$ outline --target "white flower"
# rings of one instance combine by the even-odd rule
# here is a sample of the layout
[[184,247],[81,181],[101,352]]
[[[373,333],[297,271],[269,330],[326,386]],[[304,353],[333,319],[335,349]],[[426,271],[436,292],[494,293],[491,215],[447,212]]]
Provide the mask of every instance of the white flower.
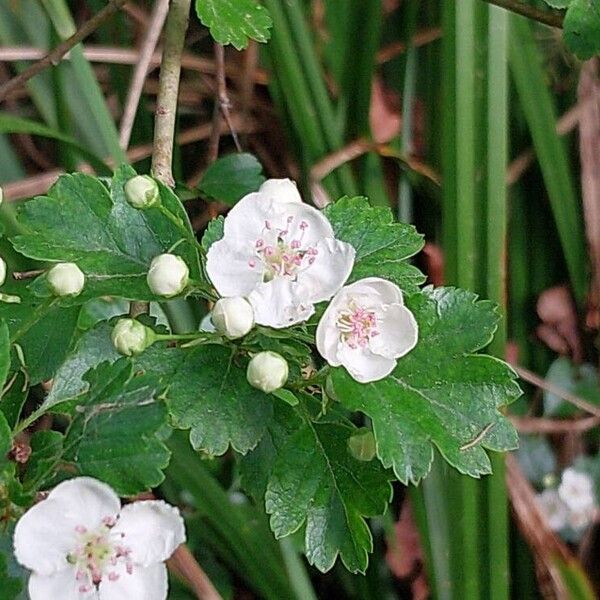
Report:
[[593,504],[583,509],[569,512],[568,523],[571,528],[576,531],[580,531],[588,527],[594,520],[596,508]]
[[254,387],[261,390],[266,393],[270,393],[282,387],[287,381],[289,369],[287,361],[280,355],[271,351],[264,351],[255,355],[250,361],[247,370],[247,381]]
[[5,283],[7,271],[7,266],[5,261],[0,256],[0,285],[2,285]]
[[27,511],[17,524],[14,535],[15,556],[21,564],[32,571],[29,581],[29,595],[32,600],[164,600],[167,596],[167,574],[164,562],[185,539],[184,524],[178,510],[162,501],[140,501],[121,507],[119,499],[109,486],[93,478],[81,477],[63,482],[54,488],[47,498]]
[[252,307],[248,301],[242,297],[230,297],[228,298],[222,298],[217,301],[212,311],[212,321],[217,331],[232,339],[236,339],[242,337],[248,333],[254,325],[254,312]]
[[139,354],[154,343],[156,337],[153,330],[134,319],[128,318],[122,318],[117,322],[112,331],[111,338],[114,346],[118,352],[126,356],[131,356]]
[[316,343],[319,353],[333,366],[343,365],[354,379],[363,383],[380,380],[390,374],[396,365],[398,359],[412,350],[417,343],[418,335],[418,325],[412,313],[404,305],[402,292],[395,284],[380,278],[373,277],[363,279],[341,289],[332,300],[319,322],[316,333]]
[[558,489],[558,493],[563,502],[568,506],[571,511],[578,512],[587,510],[594,505],[595,501],[594,497],[593,482],[592,478],[585,473],[576,470],[571,467],[564,470],[560,484]]
[[536,501],[547,519],[550,527],[553,531],[558,531],[566,527],[569,515],[569,510],[560,497],[556,489],[546,489],[541,493],[536,495]]
[[257,192],[247,195],[232,208],[225,220],[223,238],[212,245],[208,252],[206,268],[211,281],[222,297],[241,296],[248,298],[254,309],[257,324],[280,328],[308,319],[314,313],[314,304],[331,298],[347,279],[353,267],[355,252],[351,245],[335,239],[331,224],[318,210],[303,203],[294,184],[288,180],[267,180]]
[[149,287],[154,294],[165,297],[170,297],[178,295],[186,288],[189,278],[189,271],[188,267],[182,258],[173,254],[161,254],[152,260],[147,276],[147,282]]
[[135,208],[140,209],[144,209],[149,208],[158,204],[160,200],[159,188],[157,182],[149,176],[145,175],[138,175],[127,181],[124,188],[126,200]]
[[85,277],[83,273],[75,263],[59,263],[52,267],[47,274],[47,282],[54,293],[58,296],[76,296],[80,294],[84,287],[85,283]]

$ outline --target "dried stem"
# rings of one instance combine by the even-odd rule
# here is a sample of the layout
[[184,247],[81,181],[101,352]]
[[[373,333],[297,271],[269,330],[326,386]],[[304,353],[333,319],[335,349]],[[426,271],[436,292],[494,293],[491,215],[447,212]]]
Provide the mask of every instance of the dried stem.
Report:
[[11,92],[23,86],[27,81],[47,68],[58,63],[71,49],[96,30],[99,26],[113,15],[125,4],[126,0],[110,0],[108,4],[100,11],[90,19],[70,37],[57,46],[40,60],[32,65],[27,69],[0,87],[0,103]]
[[222,600],[222,598],[215,588],[210,580],[198,564],[191,552],[185,545],[180,545],[168,562],[170,568],[180,575],[190,583],[198,599],[203,600]]
[[517,430],[521,433],[562,434],[583,433],[600,425],[600,417],[592,416],[579,419],[553,419],[530,417],[523,417],[511,416],[510,419]]
[[578,408],[596,417],[600,417],[600,408],[565,390],[544,379],[536,374],[522,367],[513,365],[513,367],[520,378],[534,385],[551,393],[572,404]]
[[235,130],[232,123],[231,114],[231,103],[227,93],[225,66],[225,58],[224,47],[216,42],[214,48],[217,86],[213,116],[213,129],[210,140],[208,149],[207,162],[210,164],[217,159],[221,134],[221,114],[230,131],[233,140],[239,153],[242,150]]
[[561,15],[552,13],[542,10],[536,8],[518,0],[482,0],[488,3],[495,5],[538,22],[552,27],[561,28],[563,27],[564,17]]
[[135,67],[124,108],[120,126],[120,144],[125,151],[128,147],[135,118],[145,82],[153,57],[169,8],[169,0],[157,0],[139,53],[139,59]]
[[165,36],[165,43],[161,68],[155,120],[154,147],[152,161],[152,171],[155,177],[166,185],[174,186],[174,181],[172,173],[172,160],[175,129],[175,124],[183,48],[188,24],[191,0],[172,0],[167,20]]

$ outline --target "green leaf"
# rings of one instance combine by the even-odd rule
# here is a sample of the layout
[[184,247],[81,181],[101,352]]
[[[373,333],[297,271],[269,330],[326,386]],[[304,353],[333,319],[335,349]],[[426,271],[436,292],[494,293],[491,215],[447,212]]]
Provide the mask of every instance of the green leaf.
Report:
[[253,0],[196,0],[195,6],[198,17],[203,24],[208,27],[213,38],[222,45],[231,44],[239,51],[248,45],[248,38],[264,43],[269,40],[272,21],[266,9],[258,4]]
[[75,463],[81,473],[95,477],[109,484],[121,495],[133,495],[160,484],[164,478],[162,471],[169,463],[170,453],[161,438],[168,419],[165,403],[156,398],[158,385],[156,379],[149,375],[136,376],[130,362],[124,358],[113,364],[104,363],[86,375],[89,386],[88,392],[77,400],[72,423],[66,435],[65,446],[69,451],[65,458]]
[[63,452],[63,442],[64,438],[62,434],[56,431],[48,430],[37,431],[32,435],[30,443],[32,452],[26,466],[26,470],[22,479],[25,490],[32,490],[32,491],[41,487],[51,478]]
[[76,140],[64,134],[57,130],[40,123],[11,115],[0,113],[0,134],[25,134],[38,136],[48,138],[61,142],[70,146],[76,150],[101,174],[109,174],[110,170],[106,163]]
[[[588,362],[576,366],[567,357],[559,357],[552,362],[546,374],[545,380],[567,393],[579,395],[581,390],[587,387],[592,391],[597,393],[598,387],[598,374],[596,368]],[[579,410],[572,404],[564,400],[559,396],[545,389],[543,395],[543,413],[548,416],[571,417]]]
[[547,4],[551,7],[557,9],[565,9],[571,4],[572,0],[545,0],[546,4]]
[[372,537],[364,517],[383,514],[391,498],[390,474],[386,473],[378,461],[362,462],[355,459],[347,450],[348,439],[356,431],[354,427],[331,423],[321,424],[306,420],[286,441],[278,451],[269,480],[265,497],[266,510],[271,516],[270,523],[275,536],[279,538],[292,534],[305,524],[305,551],[308,561],[324,573],[332,568],[338,555],[349,571],[365,573],[368,562],[368,554],[373,548]]
[[256,191],[265,180],[261,165],[254,155],[247,153],[239,153],[229,155],[219,159],[207,168],[198,186],[199,190],[208,197],[230,205],[234,204],[247,194]]
[[13,536],[14,526],[10,522],[7,527],[0,528],[0,590],[7,595],[1,595],[2,600],[26,600],[30,597],[23,591],[26,589],[29,572],[17,562],[14,556]]
[[565,16],[563,27],[563,31],[564,39],[569,48],[582,60],[588,59],[600,52],[600,0],[572,0]]
[[[26,232],[13,238],[14,248],[26,256],[39,260],[76,262],[86,275],[86,286],[82,294],[72,301],[82,303],[93,297],[109,295],[140,300],[155,300],[146,283],[146,275],[151,260],[157,255],[167,251],[180,240],[193,236],[183,206],[168,188],[159,184],[162,205],[180,220],[181,227],[164,216],[159,208],[152,208],[144,211],[133,208],[125,201],[124,185],[136,172],[129,167],[123,165],[114,175],[110,190],[97,178],[81,173],[61,176],[45,197],[38,197],[24,204],[19,212],[18,221]],[[177,245],[175,251],[187,262],[192,278],[199,278],[199,267],[196,249],[189,240]],[[39,295],[50,295],[43,278],[34,283],[34,288]]]
[[342,367],[332,371],[332,380],[336,395],[343,405],[352,410],[362,411],[372,419],[378,455],[386,467],[392,466],[400,481],[417,483],[430,471],[434,445],[449,463],[462,473],[477,477],[491,472],[490,462],[484,448],[499,451],[514,449],[517,445],[517,435],[511,424],[498,410],[521,395],[513,371],[504,362],[489,356],[471,354],[490,343],[498,320],[493,304],[487,301],[476,302],[476,296],[468,291],[449,288],[426,288],[423,293],[410,297],[406,304],[413,312],[419,325],[419,340],[416,347],[406,356],[400,359],[393,373],[385,379],[368,384],[356,383]]
[[394,282],[404,291],[408,293],[416,292],[425,279],[420,271],[408,263],[407,259],[419,252],[423,246],[423,237],[417,233],[413,226],[401,223],[394,223],[392,213],[388,208],[372,207],[365,197],[348,198],[344,197],[324,209],[324,213],[331,222],[337,238],[350,244],[356,249],[356,260],[349,282],[370,276],[378,276]]
[[8,571],[8,560],[9,554],[0,551],[0,590],[2,590],[2,596],[3,600],[16,600],[22,590],[22,583],[19,578],[11,576]]
[[18,421],[24,404],[27,398],[28,392],[28,380],[25,371],[21,369],[10,377],[9,383],[11,384],[0,399],[0,410],[4,415],[11,428],[15,427]]
[[3,413],[0,412],[0,461],[4,460],[5,455],[11,450],[12,444],[12,432],[10,427]]
[[238,364],[238,357],[234,357],[232,350],[221,346],[199,346],[185,353],[183,361],[174,374],[168,390],[167,399],[174,426],[183,429],[191,428],[190,439],[193,447],[214,455],[223,455],[230,445],[238,452],[244,454],[255,447],[260,440],[272,415],[273,401],[268,395],[250,386],[246,380],[245,367]]
[[211,220],[208,224],[201,241],[202,247],[207,251],[213,243],[219,240],[223,237],[224,233],[224,217],[221,215],[215,219]]
[[0,323],[0,390],[2,390],[6,383],[11,363],[10,356],[10,336],[9,329],[5,321],[1,320]]

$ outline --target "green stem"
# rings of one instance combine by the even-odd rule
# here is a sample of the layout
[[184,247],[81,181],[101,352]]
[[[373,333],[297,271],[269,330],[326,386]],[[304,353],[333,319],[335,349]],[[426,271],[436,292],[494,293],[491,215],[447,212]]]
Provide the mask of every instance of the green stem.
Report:
[[303,562],[299,556],[290,537],[286,537],[279,540],[280,547],[290,582],[292,588],[299,599],[306,600],[318,600]]
[[518,0],[484,0],[484,1],[530,19],[546,25],[558,28],[563,28],[564,16],[547,12],[526,4]]

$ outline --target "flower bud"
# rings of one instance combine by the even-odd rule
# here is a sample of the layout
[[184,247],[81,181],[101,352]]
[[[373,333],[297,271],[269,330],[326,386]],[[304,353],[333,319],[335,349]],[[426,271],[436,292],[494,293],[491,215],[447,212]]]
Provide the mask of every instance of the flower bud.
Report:
[[80,294],[84,287],[85,281],[85,277],[83,273],[75,263],[59,263],[52,267],[47,274],[47,281],[54,294],[58,296],[76,296]]
[[0,203],[1,205],[4,199],[4,193],[2,188],[0,185]]
[[134,319],[128,318],[122,318],[116,324],[111,334],[111,339],[116,350],[121,354],[127,356],[131,356],[139,354],[154,343],[156,337],[153,330]]
[[157,205],[160,201],[160,197],[158,185],[156,181],[147,175],[138,175],[126,182],[124,190],[126,198],[129,204],[138,209],[146,209]]
[[288,376],[288,362],[280,355],[271,351],[264,351],[255,355],[251,360],[247,369],[247,381],[254,387],[261,390],[266,393],[270,393],[280,388],[286,383]]
[[362,429],[350,437],[347,442],[348,450],[351,455],[357,460],[367,462],[373,460],[376,454],[376,445],[373,433],[367,429]]
[[147,276],[147,282],[150,289],[155,295],[166,297],[172,297],[178,295],[186,288],[189,277],[189,270],[186,264],[182,258],[176,255],[170,254],[161,254],[152,260]]
[[0,257],[0,286],[3,285],[6,279],[7,270],[7,266],[5,261]]
[[244,336],[251,330],[254,325],[254,312],[252,307],[246,299],[240,296],[235,297],[222,298],[217,301],[212,312],[212,321],[217,331],[222,334],[231,339],[239,338]]

